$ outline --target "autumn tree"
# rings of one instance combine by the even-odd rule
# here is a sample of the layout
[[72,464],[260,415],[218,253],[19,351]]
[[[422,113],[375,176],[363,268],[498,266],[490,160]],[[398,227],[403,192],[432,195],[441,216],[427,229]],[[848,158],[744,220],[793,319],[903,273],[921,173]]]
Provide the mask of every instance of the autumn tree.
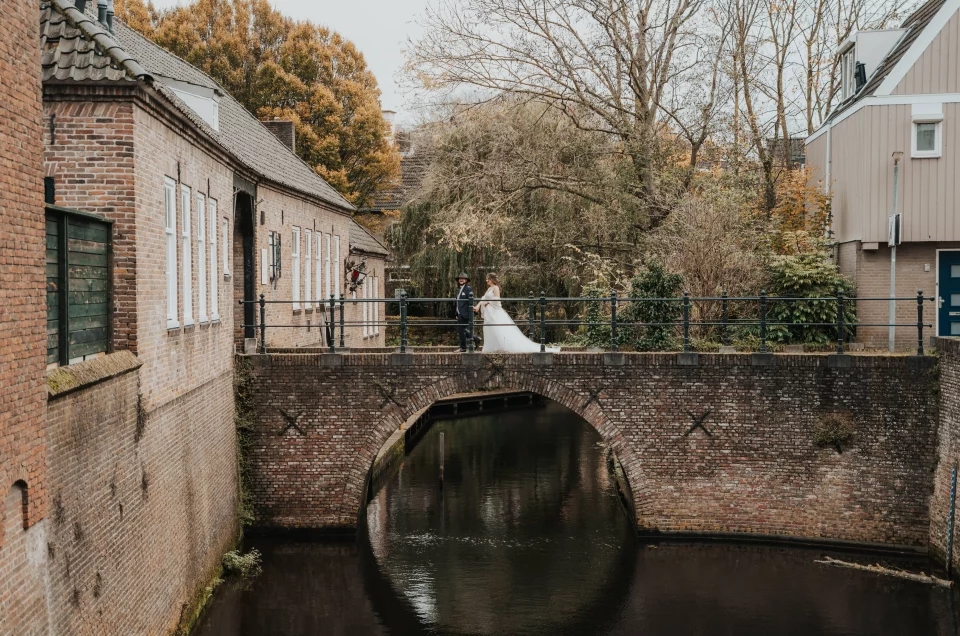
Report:
[[328,28],[285,18],[265,0],[201,0],[160,13],[140,0],[117,1],[117,14],[160,45],[209,74],[248,109],[262,119],[284,118],[296,122],[298,155],[358,208],[368,204],[377,192],[392,185],[399,171],[399,155],[388,139],[389,128],[382,115],[377,82],[356,46]]
[[645,226],[641,205],[628,189],[634,175],[630,160],[611,136],[577,127],[572,120],[550,105],[526,101],[522,97],[506,96],[484,104],[454,109],[423,130],[417,152],[433,157],[421,188],[387,236],[399,260],[412,266],[418,287],[432,289],[433,281],[450,282],[460,268],[496,267],[505,276],[512,293],[543,289],[552,295],[578,293],[585,274],[599,258],[617,268],[629,269],[637,255],[637,241]]
[[565,115],[577,128],[609,134],[621,146],[632,172],[631,192],[656,216],[666,213],[658,196],[660,143],[664,123],[659,111],[668,91],[695,62],[688,53],[696,46],[695,32],[709,22],[700,12],[707,0],[680,0],[660,3],[653,0],[443,0],[424,14],[424,37],[411,45],[411,74],[429,89],[455,91],[468,87],[487,95],[505,93],[547,103]]

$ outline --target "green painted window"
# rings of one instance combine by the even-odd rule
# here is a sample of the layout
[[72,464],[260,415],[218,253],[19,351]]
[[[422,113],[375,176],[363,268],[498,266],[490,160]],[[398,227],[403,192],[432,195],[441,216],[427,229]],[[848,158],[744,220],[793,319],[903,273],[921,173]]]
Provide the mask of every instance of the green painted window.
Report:
[[48,364],[68,365],[109,351],[111,330],[111,242],[112,224],[91,215],[49,205],[46,212],[46,265]]

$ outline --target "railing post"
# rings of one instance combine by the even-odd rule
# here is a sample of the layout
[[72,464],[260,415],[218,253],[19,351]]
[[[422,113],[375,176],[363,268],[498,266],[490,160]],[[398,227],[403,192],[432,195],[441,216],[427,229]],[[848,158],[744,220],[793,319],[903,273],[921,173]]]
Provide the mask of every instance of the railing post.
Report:
[[259,297],[260,334],[260,354],[266,354],[265,333],[266,328],[265,313],[265,296],[262,292]]
[[722,315],[721,338],[721,343],[725,346],[729,346],[728,319],[728,295],[726,290],[723,290],[721,294],[722,302]]
[[345,349],[345,298],[342,293],[340,296],[340,324],[339,345],[341,349]]
[[688,291],[684,291],[683,294],[683,352],[689,352],[690,346],[689,330],[690,324],[689,325],[690,317],[690,299]]
[[917,355],[922,356],[924,355],[923,337],[923,330],[924,298],[922,289],[918,289],[917,293],[918,317],[917,325],[918,333],[918,348]]
[[401,291],[400,304],[400,352],[405,354],[407,346],[407,294],[405,291]]
[[546,339],[545,324],[545,317],[546,303],[545,292],[541,291],[539,302],[540,310],[540,342],[541,346],[540,349],[541,353],[545,352],[545,343]]
[[837,347],[836,354],[844,354],[843,344],[844,332],[844,316],[843,309],[844,295],[842,289],[837,289],[837,312],[836,316],[837,332]]
[[336,314],[335,312],[336,308],[335,295],[331,293],[329,301],[329,318],[330,330],[329,334],[330,338],[329,345],[329,349],[331,353],[335,353],[336,327]]
[[475,352],[474,330],[475,326],[474,297],[472,292],[468,294],[469,310],[468,316],[469,318],[468,345],[468,352],[472,353]]
[[529,295],[528,327],[528,337],[532,339],[534,335],[536,308],[534,298],[534,292],[530,290]]
[[767,294],[765,290],[761,290],[760,295],[760,353],[766,353],[766,336],[767,326],[766,322],[767,306]]
[[611,351],[615,353],[618,349],[617,342],[617,295],[616,291],[612,291],[611,300]]

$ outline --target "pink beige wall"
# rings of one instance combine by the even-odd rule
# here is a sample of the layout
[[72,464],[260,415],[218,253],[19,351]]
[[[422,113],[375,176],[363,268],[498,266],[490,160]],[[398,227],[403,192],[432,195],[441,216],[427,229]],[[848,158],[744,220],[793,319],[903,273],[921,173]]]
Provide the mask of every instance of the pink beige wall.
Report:
[[960,13],[955,13],[930,45],[921,55],[913,66],[895,88],[893,93],[902,95],[948,93],[960,93],[960,75],[956,72],[960,62]]
[[[886,242],[893,195],[893,151],[904,151],[899,184],[900,193],[899,211],[903,213],[905,242],[922,241],[960,241],[960,216],[956,211],[960,205],[960,181],[954,177],[960,170],[960,103],[943,103],[943,154],[941,158],[911,159],[912,109],[910,105],[869,106],[836,124],[830,133],[832,154],[831,179],[835,236],[838,241]],[[826,133],[807,146],[807,162],[820,176],[825,173]]]

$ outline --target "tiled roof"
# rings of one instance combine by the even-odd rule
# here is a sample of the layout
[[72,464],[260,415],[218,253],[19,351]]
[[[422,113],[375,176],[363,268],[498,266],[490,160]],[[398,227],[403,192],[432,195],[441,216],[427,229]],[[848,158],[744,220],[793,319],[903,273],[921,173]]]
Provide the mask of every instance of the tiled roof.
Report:
[[[235,99],[206,74],[152,42],[119,20],[114,20],[114,33],[110,34],[89,14],[81,14],[70,0],[50,0],[42,5],[41,27],[45,81],[131,81],[146,80],[199,128],[241,163],[267,180],[295,190],[345,211],[353,211],[354,207],[288,148]],[[188,106],[163,82],[163,77],[212,89],[221,95],[219,106],[219,130],[215,130]],[[96,3],[88,3],[88,11],[96,11]]]
[[136,81],[149,77],[147,71],[120,46],[112,35],[105,30],[96,20],[78,11],[70,0],[51,0],[41,5],[41,31],[40,35],[42,78],[43,82],[66,81]]
[[947,0],[928,0],[904,21],[900,27],[907,30],[897,43],[888,53],[864,86],[853,97],[842,103],[831,114],[828,120],[844,111],[857,102],[867,96],[873,95],[885,79],[914,43],[945,3]]
[[398,210],[411,200],[422,182],[430,163],[430,157],[422,153],[412,153],[405,156],[401,156],[400,181],[396,186],[378,194],[373,203],[368,209],[373,210]]
[[373,255],[385,256],[389,255],[389,251],[371,234],[364,228],[355,221],[351,221],[349,237],[350,251]]

